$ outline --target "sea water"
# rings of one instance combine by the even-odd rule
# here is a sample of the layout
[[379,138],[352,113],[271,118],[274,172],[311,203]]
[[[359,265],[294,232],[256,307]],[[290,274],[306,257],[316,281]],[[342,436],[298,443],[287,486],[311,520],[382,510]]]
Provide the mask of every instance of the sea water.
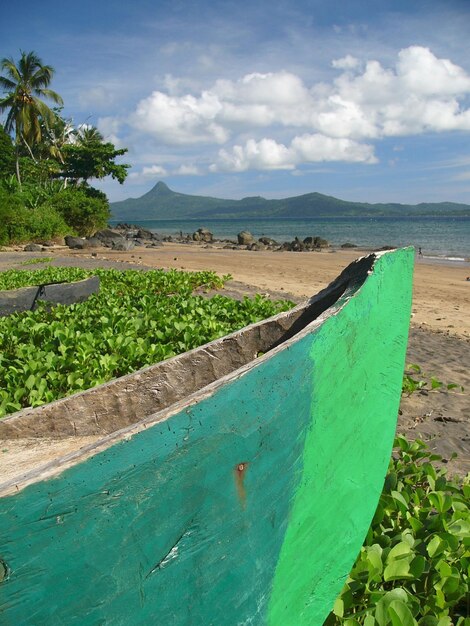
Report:
[[174,220],[139,220],[138,224],[142,227],[166,236],[182,233],[192,233],[200,227],[208,228],[217,238],[236,240],[237,233],[246,229],[256,238],[267,236],[279,242],[290,241],[296,237],[319,236],[327,240],[335,247],[348,242],[364,248],[378,249],[384,246],[400,247],[410,245],[421,248],[423,256],[444,258],[458,262],[470,258],[470,217],[466,216],[452,217],[343,217],[297,219],[281,218],[260,219]]

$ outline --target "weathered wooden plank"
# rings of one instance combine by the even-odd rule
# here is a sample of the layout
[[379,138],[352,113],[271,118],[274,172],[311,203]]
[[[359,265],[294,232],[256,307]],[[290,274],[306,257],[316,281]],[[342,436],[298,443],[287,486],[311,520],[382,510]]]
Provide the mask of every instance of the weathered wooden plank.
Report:
[[381,255],[362,270],[362,278],[350,279],[336,302],[314,319],[302,309],[310,324],[263,356],[249,362],[184,399],[104,439],[98,445],[35,472],[12,493],[8,483],[0,500],[0,555],[7,573],[0,587],[0,622],[7,624],[216,624],[321,625],[346,577],[367,531],[380,493],[392,444],[398,407],[410,312],[412,252],[402,250]]
[[100,282],[98,276],[93,276],[83,280],[70,283],[52,283],[13,290],[0,291],[0,317],[7,316],[15,313],[34,309],[37,301],[46,301],[55,304],[70,304],[82,301],[98,291]]

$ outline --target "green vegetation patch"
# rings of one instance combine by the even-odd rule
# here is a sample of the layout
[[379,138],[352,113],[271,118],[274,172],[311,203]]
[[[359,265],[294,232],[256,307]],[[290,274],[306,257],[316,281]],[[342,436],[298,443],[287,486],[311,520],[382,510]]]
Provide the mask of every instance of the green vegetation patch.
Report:
[[366,626],[470,626],[470,600],[469,588],[470,578],[470,478],[460,481],[449,479],[443,469],[436,469],[432,461],[440,461],[442,457],[430,453],[423,441],[408,442],[404,437],[398,437],[380,501],[363,547],[325,625]]
[[0,416],[31,406],[37,406],[94,386],[184,352],[292,307],[292,302],[280,301],[274,302],[260,296],[239,301],[220,295],[209,298],[194,293],[195,289],[205,288],[210,289],[223,287],[224,281],[213,272],[149,271],[88,270],[51,267],[34,271],[16,270],[0,273],[0,290],[11,289],[57,281],[77,281],[94,274],[101,278],[100,292],[90,297],[87,301],[69,306],[49,306],[44,302],[33,312],[24,312],[0,319]]

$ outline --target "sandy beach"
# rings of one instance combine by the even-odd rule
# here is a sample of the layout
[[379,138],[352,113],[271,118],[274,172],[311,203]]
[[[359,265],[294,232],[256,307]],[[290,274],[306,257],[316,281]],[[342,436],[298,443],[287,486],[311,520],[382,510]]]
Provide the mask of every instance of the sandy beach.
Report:
[[[429,442],[430,447],[443,455],[450,471],[464,474],[470,471],[470,285],[466,278],[470,273],[470,265],[430,262],[418,257],[415,264],[411,326],[407,357],[407,363],[419,364],[423,372],[415,377],[429,381],[434,376],[445,384],[454,383],[459,385],[458,389],[448,390],[445,385],[437,390],[428,390],[430,383],[422,390],[402,399],[397,431],[412,437],[419,437]],[[314,252],[283,252],[236,250],[227,250],[211,246],[166,243],[160,248],[137,248],[128,252],[119,252],[103,248],[91,254],[89,250],[75,251],[64,248],[53,248],[46,255],[54,257],[53,265],[78,265],[83,267],[170,268],[189,270],[211,269],[220,274],[230,274],[234,279],[227,284],[227,293],[233,291],[240,294],[264,293],[272,297],[287,297],[299,301],[318,292],[337,276],[346,265],[365,253],[356,249]],[[0,270],[12,267],[19,268],[26,258],[41,256],[36,253],[0,253]],[[449,460],[453,452],[458,454],[457,459]]]

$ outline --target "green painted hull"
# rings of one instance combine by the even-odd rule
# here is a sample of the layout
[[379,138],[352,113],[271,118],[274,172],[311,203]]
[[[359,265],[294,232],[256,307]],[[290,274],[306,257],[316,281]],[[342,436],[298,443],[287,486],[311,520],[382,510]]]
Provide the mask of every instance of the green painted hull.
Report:
[[[251,360],[162,410],[145,408],[141,421],[99,438],[93,444],[0,485],[0,556],[6,573],[0,587],[0,623],[5,624],[157,624],[214,626],[260,624],[281,626],[322,625],[360,549],[380,495],[392,446],[401,388],[411,304],[412,251],[405,249],[369,257],[346,270],[332,286],[304,307],[276,317],[275,327],[281,329],[267,354]],[[155,388],[172,387],[170,370],[189,357],[195,369],[206,367],[204,359],[221,360],[224,347],[262,337],[267,327],[262,323],[159,366],[166,373]],[[80,423],[81,407],[98,400],[110,388],[117,397],[121,388],[106,387],[90,392],[5,420],[3,438],[41,414],[49,424],[55,411],[61,424],[61,410],[71,416],[76,405],[75,425]],[[138,382],[158,371],[159,365],[127,378],[127,388]],[[189,372],[177,379],[182,383],[199,377]]]

